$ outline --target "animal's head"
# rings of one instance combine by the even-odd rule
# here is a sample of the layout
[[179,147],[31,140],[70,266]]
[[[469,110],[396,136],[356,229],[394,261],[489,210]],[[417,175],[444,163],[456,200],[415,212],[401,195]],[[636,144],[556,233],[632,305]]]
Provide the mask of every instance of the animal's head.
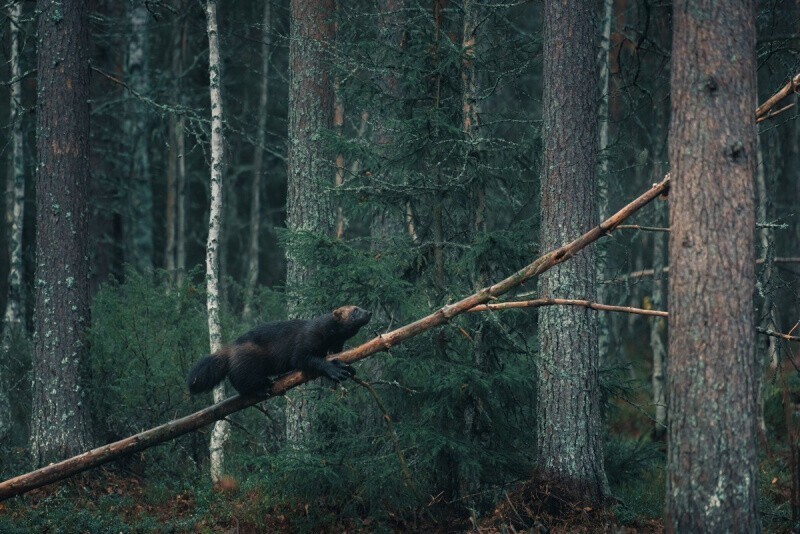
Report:
[[369,322],[371,318],[371,312],[368,311],[356,306],[344,306],[333,310],[332,314],[334,318],[339,324],[350,327],[356,330]]

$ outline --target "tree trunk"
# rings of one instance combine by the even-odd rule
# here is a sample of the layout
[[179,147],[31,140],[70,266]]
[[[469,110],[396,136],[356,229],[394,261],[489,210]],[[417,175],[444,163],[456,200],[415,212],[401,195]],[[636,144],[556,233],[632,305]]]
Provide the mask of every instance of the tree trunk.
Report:
[[258,121],[257,144],[254,150],[253,177],[251,187],[250,221],[249,226],[250,234],[248,252],[248,263],[244,310],[244,316],[247,320],[252,314],[252,304],[258,280],[259,266],[259,241],[261,224],[261,198],[264,146],[266,142],[266,127],[268,104],[268,90],[269,68],[271,49],[270,45],[271,15],[270,9],[271,4],[268,0],[264,5],[262,24],[262,73],[258,112]]
[[[334,0],[292,0],[289,61],[290,71],[289,96],[287,226],[291,232],[304,231],[319,235],[333,235],[335,219],[330,189],[332,184],[329,173],[331,158],[318,138],[320,131],[332,127],[333,109],[332,85],[324,55],[324,47],[334,40],[334,28],[330,20],[334,12]],[[287,441],[296,444],[301,442],[310,429],[310,411],[306,392],[303,388],[290,397],[287,406]],[[287,256],[287,291],[289,295],[289,316],[295,316],[298,311],[297,300],[301,289],[311,273],[311,266],[288,251]]]
[[187,212],[186,208],[187,194],[187,179],[185,161],[185,118],[182,116],[177,119],[175,132],[176,138],[177,163],[176,182],[176,197],[177,206],[176,210],[175,265],[177,272],[176,283],[181,284],[186,272],[186,228]]
[[670,321],[668,379],[670,396],[669,409],[666,528],[670,532],[759,532],[756,438],[756,371],[753,302],[754,279],[754,209],[753,186],[756,161],[756,131],[753,110],[756,104],[755,13],[753,1],[678,0],[674,5],[671,95],[672,99],[669,158],[672,171],[669,294]]
[[[478,139],[475,131],[478,127],[478,77],[475,65],[475,60],[478,54],[478,23],[480,19],[480,6],[473,0],[465,0],[463,6],[462,54],[461,79],[462,112],[461,123],[466,155],[465,159],[473,167],[472,172],[477,174],[475,153],[479,152]],[[466,401],[463,413],[465,439],[477,447],[489,445],[481,442],[485,434],[485,426],[482,422],[483,410],[481,398],[470,394]],[[483,238],[487,232],[486,221],[485,188],[483,181],[478,178],[472,188],[472,234],[475,241]],[[459,496],[466,499],[466,503],[474,508],[478,505],[476,497],[480,490],[481,479],[479,470],[461,465],[458,474]],[[472,354],[472,363],[476,370],[483,375],[486,371],[486,342],[485,337],[486,323],[482,322],[477,325],[473,339]],[[485,258],[478,258],[472,275],[474,287],[477,291],[488,282],[489,269]]]
[[[603,0],[602,25],[602,32],[598,62],[600,75],[599,80],[599,86],[600,96],[598,109],[599,135],[599,165],[597,183],[598,212],[601,220],[607,216],[608,208],[609,166],[609,132],[610,58],[611,35],[613,15],[613,0]],[[611,318],[606,314],[601,314],[598,318],[598,349],[601,366],[606,368],[609,364],[609,354],[611,331]],[[604,243],[599,243],[596,263],[598,278],[607,279],[604,275],[607,263],[608,250]],[[600,302],[610,303],[611,288],[610,284],[603,284],[598,287],[598,298]]]
[[[153,268],[153,202],[148,148],[150,133],[147,106],[141,102],[137,96],[131,94],[129,102],[127,119],[124,124],[126,139],[130,149],[130,162],[128,172],[128,195],[125,225],[125,261],[139,272],[146,272]],[[127,80],[131,90],[140,95],[149,93],[148,52],[148,12],[144,2],[137,0],[128,0],[128,14],[130,29],[126,68]]]
[[[219,245],[221,241],[221,231],[223,211],[222,189],[224,172],[223,151],[224,140],[223,133],[223,112],[221,92],[221,67],[217,19],[217,0],[208,0],[206,4],[207,29],[209,44],[209,80],[211,115],[211,155],[209,227],[206,249],[206,283],[209,338],[211,353],[216,352],[222,345],[222,338],[220,318],[219,273],[220,262]],[[210,474],[213,481],[218,482],[223,474],[224,446],[230,431],[230,425],[227,421],[221,420],[214,425],[209,445],[211,462]],[[213,393],[214,403],[220,402],[226,397],[224,382],[214,388]]]
[[[2,340],[3,351],[7,353],[13,331],[24,325],[24,311],[22,278],[23,274],[23,260],[22,251],[25,184],[24,153],[22,122],[22,71],[20,65],[21,54],[19,25],[22,13],[22,1],[12,3],[8,11],[10,30],[10,71],[11,79],[9,99],[9,122],[11,126],[11,141],[12,147],[11,164],[12,172],[8,182],[9,202],[11,210],[7,213],[10,217],[9,240],[9,268],[7,298],[3,327]],[[11,426],[9,390],[10,386],[6,369],[0,362],[0,440],[6,436]]]
[[[544,21],[544,157],[541,196],[542,216],[540,246],[544,249],[554,248],[595,225],[597,214],[596,180],[597,164],[597,87],[594,13],[591,3],[546,0]],[[567,307],[551,307],[539,311],[539,334],[540,352],[537,373],[537,422],[536,455],[540,472],[554,480],[585,491],[589,498],[600,500],[609,493],[603,462],[598,377],[599,358],[596,319],[590,311]],[[583,298],[594,301],[596,272],[595,258],[591,249],[585,249],[569,262],[549,271],[540,278],[541,297]]]
[[37,196],[36,294],[31,433],[31,450],[36,464],[40,465],[81,452],[90,442],[89,421],[80,376],[81,365],[87,349],[85,335],[90,320],[88,297],[88,206],[89,146],[89,40],[88,5],[83,2],[66,3],[53,0],[38,0],[38,9],[37,138],[38,161]]
[[[174,273],[176,266],[176,236],[177,230],[176,225],[178,185],[178,159],[183,156],[178,151],[178,124],[179,117],[174,113],[170,113],[168,120],[168,141],[169,145],[167,159],[167,185],[165,219],[166,232],[165,247],[165,257],[164,266],[167,271]],[[177,20],[173,27],[171,67],[174,94],[178,97],[176,102],[180,104],[181,87],[178,82],[180,78],[182,69],[182,26]]]
[[[653,403],[655,410],[655,419],[653,431],[653,438],[660,439],[666,434],[667,422],[666,378],[667,355],[664,337],[667,327],[667,321],[662,318],[651,320],[650,327],[650,343],[653,361],[652,380],[652,389]],[[653,263],[654,271],[652,297],[652,309],[658,310],[663,309],[665,300],[665,284],[663,269],[667,263],[667,240],[665,236],[658,232],[652,235],[653,241]],[[665,203],[657,203],[654,208],[655,212],[654,224],[659,227],[663,227],[667,221],[666,212],[667,208]],[[661,165],[657,164],[654,167],[654,174],[664,171]]]

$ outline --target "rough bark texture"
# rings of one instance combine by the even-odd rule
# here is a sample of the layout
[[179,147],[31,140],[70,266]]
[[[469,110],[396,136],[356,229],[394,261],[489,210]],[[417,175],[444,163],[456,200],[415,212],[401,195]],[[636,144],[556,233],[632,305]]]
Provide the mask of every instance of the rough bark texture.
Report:
[[41,0],[37,3],[39,50],[37,80],[37,146],[39,162],[37,177],[37,232],[35,290],[36,294],[31,435],[31,450],[35,463],[41,465],[76,453],[87,448],[89,441],[89,425],[80,380],[81,362],[87,350],[85,333],[89,325],[88,286],[88,224],[89,124],[88,4],[83,2],[66,3],[53,0]]
[[[209,42],[209,82],[211,113],[211,155],[209,228],[206,249],[206,288],[210,352],[214,353],[222,347],[219,294],[220,262],[219,246],[221,242],[221,231],[223,211],[223,202],[222,195],[224,168],[223,155],[223,112],[221,92],[221,68],[218,33],[216,0],[208,0],[206,5],[207,30]],[[210,473],[213,481],[218,482],[222,475],[224,455],[223,448],[230,432],[230,423],[221,419],[214,426],[210,440]],[[214,402],[219,404],[225,397],[224,381],[213,389]]]
[[[541,199],[541,247],[546,250],[556,247],[594,226],[597,215],[596,183],[597,105],[596,45],[593,4],[584,2],[547,0],[545,4],[544,47],[544,123],[542,135],[545,144]],[[609,492],[603,465],[598,380],[598,346],[596,317],[591,311],[570,307],[547,307],[539,312],[539,334],[540,350],[537,373],[537,426],[536,451],[539,470],[564,483],[585,489],[590,498],[601,499]],[[568,263],[560,265],[542,276],[539,285],[541,296],[548,298],[583,298],[595,300],[595,255],[590,249],[584,249]]]
[[666,529],[671,532],[759,532],[760,526],[757,509],[756,394],[753,300],[754,278],[754,209],[753,184],[756,161],[756,131],[753,110],[756,104],[755,14],[753,1],[678,0],[674,6],[674,20],[671,91],[672,107],[669,156],[673,180],[671,195],[669,297],[670,322],[668,380],[670,394],[669,409]]
[[[332,183],[331,176],[332,159],[326,150],[320,136],[320,130],[332,127],[333,111],[333,98],[332,81],[325,61],[324,47],[334,39],[334,26],[330,21],[334,8],[334,0],[292,0],[289,61],[290,69],[289,97],[287,227],[291,232],[304,231],[320,235],[332,235],[336,223],[331,192]],[[287,405],[287,441],[298,444],[310,428],[308,404],[303,391],[291,396]],[[289,316],[297,314],[297,293],[311,274],[311,267],[289,253],[287,257],[287,290],[289,294]]]
[[[153,201],[148,150],[150,134],[147,106],[135,96],[130,96],[127,119],[124,124],[125,134],[129,148],[130,160],[128,172],[129,185],[125,223],[125,261],[142,273],[153,268]],[[128,15],[130,30],[127,53],[126,71],[129,87],[139,95],[149,94],[148,57],[148,11],[143,1],[128,0]]]

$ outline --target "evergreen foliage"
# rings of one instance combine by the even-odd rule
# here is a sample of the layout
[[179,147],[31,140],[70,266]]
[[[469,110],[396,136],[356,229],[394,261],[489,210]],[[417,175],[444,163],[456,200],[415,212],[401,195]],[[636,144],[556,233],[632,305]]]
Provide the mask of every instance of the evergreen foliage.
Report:
[[[290,303],[302,318],[349,303],[371,310],[374,317],[348,347],[409,322],[516,270],[539,254],[539,178],[541,171],[541,7],[538,2],[480,3],[475,49],[462,46],[463,1],[445,1],[437,23],[431,1],[338,1],[336,42],[324,46],[344,111],[344,126],[319,133],[315,140],[344,162],[343,184],[334,187],[335,163],[329,163],[331,191],[344,216],[342,238],[285,229],[289,2],[272,0],[269,96],[264,168],[259,286],[249,318],[243,318],[253,151],[257,141],[262,1],[219,2],[226,140],[225,215],[221,252],[223,341],[230,341],[260,322],[286,318]],[[256,530],[401,530],[434,517],[443,525],[454,518],[485,517],[534,472],[536,310],[469,313],[356,365],[358,378],[372,384],[392,421],[397,447],[379,407],[366,388],[352,381],[337,387],[321,378],[309,386],[317,393],[313,439],[301,450],[285,447],[284,398],[231,415],[232,433],[225,450],[225,468],[237,485],[234,492],[215,491],[208,480],[208,428],[113,464],[105,473],[0,507],[0,531],[215,531],[242,523]],[[209,351],[203,264],[208,215],[208,62],[203,9],[199,2],[148,2],[150,86],[143,94],[131,93],[121,69],[128,29],[122,2],[99,0],[91,17],[91,283],[92,307],[86,394],[98,446],[208,406],[211,395],[189,397],[185,384],[186,370]],[[668,4],[639,0],[616,6],[611,55],[610,145],[601,157],[609,162],[608,205],[612,212],[659,178],[666,165],[671,17]],[[609,316],[610,351],[602,369],[605,463],[619,522],[638,527],[663,513],[665,444],[653,437],[651,319],[620,314]],[[154,266],[164,266],[169,150],[176,147],[167,126],[171,117],[185,119],[187,187],[186,272],[136,271],[125,263],[123,216],[128,211],[130,148],[120,132],[132,113],[146,113],[154,127],[147,133],[153,202]],[[761,127],[769,205],[766,223],[776,225],[759,257],[797,256],[800,136],[796,109]],[[789,523],[790,453],[784,395],[798,396],[800,378],[787,359],[793,346],[779,345],[777,366],[766,371],[764,410],[770,452],[762,461],[761,495],[765,529],[786,530]],[[624,229],[601,241],[606,303],[653,308],[653,277],[628,275],[653,266],[653,233]],[[30,397],[30,336],[19,331],[0,355],[0,385],[10,384],[13,427],[0,441],[0,480],[27,471]],[[762,97],[800,68],[792,21],[777,16],[785,2],[761,3],[759,18]],[[791,264],[771,271],[761,268],[757,302],[772,305],[758,312],[759,325],[774,311],[786,332],[796,320],[799,285]],[[478,120],[469,136],[464,129],[462,73],[469,58],[477,74]],[[30,295],[34,284],[34,191],[27,192],[24,282]],[[28,5],[23,13],[23,72],[35,65],[34,11]],[[285,292],[286,253],[315,269],[303,286]],[[654,211],[643,211],[632,224],[665,226]],[[0,128],[0,158],[9,154],[8,128]],[[30,113],[23,119],[27,146],[35,146]],[[35,103],[35,90],[25,85],[23,102],[29,112]],[[533,281],[516,292],[520,299],[537,293]],[[3,44],[0,81],[8,79]],[[6,280],[7,263],[0,254],[0,281]],[[176,69],[172,58],[176,41],[182,53]],[[29,177],[36,166],[35,155],[27,154]],[[7,102],[8,87],[0,82],[0,102]],[[5,43],[7,21],[3,17],[0,38]],[[33,319],[31,298],[24,316]]]

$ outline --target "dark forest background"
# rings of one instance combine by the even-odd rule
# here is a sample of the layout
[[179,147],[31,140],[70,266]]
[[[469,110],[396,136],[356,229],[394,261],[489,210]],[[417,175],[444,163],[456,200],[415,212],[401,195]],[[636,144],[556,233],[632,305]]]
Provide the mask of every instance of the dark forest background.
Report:
[[[333,233],[286,229],[290,67],[290,2],[238,0],[218,6],[225,155],[220,263],[222,338],[228,342],[262,321],[311,316],[351,303],[373,311],[373,318],[350,346],[416,319],[512,273],[546,250],[540,246],[543,82],[543,5],[539,2],[343,0],[330,15],[336,32],[321,54],[332,79],[335,115],[311,140],[326,158]],[[253,531],[319,529],[398,530],[457,524],[467,530],[521,494],[535,469],[537,310],[521,310],[467,314],[357,365],[359,378],[371,383],[394,426],[387,428],[382,409],[367,389],[353,382],[336,387],[320,379],[305,387],[313,399],[313,433],[299,446],[287,445],[285,397],[235,414],[225,452],[226,487],[211,484],[208,465],[210,427],[110,464],[105,476],[0,505],[0,531],[216,530],[236,524]],[[93,446],[108,443],[209,405],[211,396],[189,397],[184,379],[193,362],[209,352],[205,268],[210,192],[209,50],[204,7],[199,1],[90,1],[90,67],[89,290],[91,318],[81,375]],[[11,117],[12,5],[6,2],[0,22],[0,185],[6,184],[5,230],[0,236],[0,309],[12,297],[20,304],[20,325],[6,328],[0,363],[0,480],[34,468],[30,455],[36,242],[37,12],[34,2],[22,2],[18,33],[22,87],[19,116]],[[667,0],[610,0],[596,3],[599,127],[598,220],[618,210],[668,173],[672,7]],[[616,521],[643,530],[658,529],[664,501],[666,448],[664,375],[667,341],[666,319],[597,311],[604,460]],[[800,124],[796,106],[760,125],[756,185],[756,326],[791,333],[800,314]],[[764,378],[760,407],[760,504],[764,528],[785,532],[800,509],[797,482],[797,343],[760,335],[756,352]],[[658,200],[596,245],[598,303],[666,310],[668,201]],[[761,103],[800,71],[800,1],[776,0],[757,4],[757,77]],[[21,294],[9,293],[14,203],[13,129],[21,128],[24,150],[24,220],[21,244]],[[287,254],[314,270],[287,291]],[[517,301],[538,295],[534,280],[517,289]],[[611,12],[609,34],[605,37],[605,12]],[[600,73],[604,64],[610,73],[606,86]]]

